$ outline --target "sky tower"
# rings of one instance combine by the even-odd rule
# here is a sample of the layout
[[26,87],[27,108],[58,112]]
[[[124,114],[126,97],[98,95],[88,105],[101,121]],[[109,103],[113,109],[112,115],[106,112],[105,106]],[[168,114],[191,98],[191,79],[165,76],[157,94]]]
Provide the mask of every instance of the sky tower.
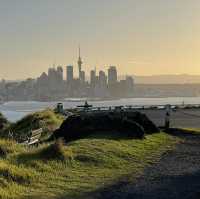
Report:
[[79,77],[80,81],[81,79],[81,67],[83,62],[82,61],[80,54],[80,45],[79,47],[79,52],[78,63],[77,61],[78,65]]

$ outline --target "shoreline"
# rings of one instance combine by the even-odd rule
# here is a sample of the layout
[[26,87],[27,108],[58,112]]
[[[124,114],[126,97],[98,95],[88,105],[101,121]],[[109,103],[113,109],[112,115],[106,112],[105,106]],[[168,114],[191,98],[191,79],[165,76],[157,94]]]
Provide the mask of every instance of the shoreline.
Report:
[[[0,104],[0,112],[4,112],[4,114],[9,120],[14,121],[20,120],[22,116],[24,116],[29,113],[46,109],[47,108],[55,108],[57,103],[61,102],[62,103],[63,103],[65,109],[76,108],[76,107],[84,104],[85,100],[85,98],[68,98],[67,100],[55,101],[46,102],[32,101],[13,101],[5,102],[4,104]],[[186,106],[188,104],[192,105],[200,103],[200,97],[172,97],[168,98],[126,98],[112,99],[96,100],[98,99],[90,101],[87,102],[95,107],[99,107],[120,106],[150,106],[171,104],[176,105],[183,105],[183,102]],[[87,99],[90,100],[92,99]]]
[[20,102],[33,103],[50,103],[67,102],[82,102],[89,101],[93,102],[108,101],[116,101],[120,100],[141,99],[172,99],[181,98],[183,99],[200,98],[200,96],[139,96],[135,97],[129,97],[111,98],[83,98],[68,98],[57,100],[43,100],[45,101],[39,100],[12,100],[1,102],[0,101],[0,106],[5,104],[7,103],[11,103],[16,102],[16,103]]

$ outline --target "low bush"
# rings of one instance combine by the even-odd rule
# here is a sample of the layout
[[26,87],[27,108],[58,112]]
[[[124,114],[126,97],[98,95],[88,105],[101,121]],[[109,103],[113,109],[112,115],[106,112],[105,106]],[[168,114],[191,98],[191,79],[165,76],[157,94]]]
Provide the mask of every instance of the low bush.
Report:
[[70,150],[65,149],[64,142],[62,139],[59,139],[54,142],[56,143],[50,144],[50,145],[46,147],[41,149],[41,150],[38,154],[40,158],[47,160],[56,160],[65,161],[69,159],[72,159],[73,157],[72,151]]
[[10,122],[1,114],[3,113],[0,113],[0,136],[3,137],[5,136],[5,130],[10,126]]

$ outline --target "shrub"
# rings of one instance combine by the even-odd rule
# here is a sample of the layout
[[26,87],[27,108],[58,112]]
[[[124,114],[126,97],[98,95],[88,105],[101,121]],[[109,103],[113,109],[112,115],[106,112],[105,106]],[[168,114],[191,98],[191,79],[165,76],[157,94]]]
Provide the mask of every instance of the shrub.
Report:
[[10,123],[9,122],[2,114],[1,112],[0,115],[0,134],[2,137],[6,135],[4,135],[5,130],[9,127]]
[[57,160],[64,161],[68,159],[72,159],[73,155],[71,150],[65,150],[64,142],[63,139],[57,139],[54,143],[50,145],[45,148],[44,148],[40,151],[39,155],[42,159],[51,160],[55,160],[53,159]]

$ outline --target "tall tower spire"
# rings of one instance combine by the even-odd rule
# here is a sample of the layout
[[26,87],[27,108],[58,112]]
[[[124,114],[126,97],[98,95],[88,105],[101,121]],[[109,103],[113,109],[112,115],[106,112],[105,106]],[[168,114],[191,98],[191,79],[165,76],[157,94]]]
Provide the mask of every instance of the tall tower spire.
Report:
[[80,44],[79,46],[79,58],[80,56]]
[[83,62],[82,61],[80,53],[80,44],[79,47],[79,52],[78,63],[77,61],[78,65],[79,75],[79,79],[81,79],[81,67]]

